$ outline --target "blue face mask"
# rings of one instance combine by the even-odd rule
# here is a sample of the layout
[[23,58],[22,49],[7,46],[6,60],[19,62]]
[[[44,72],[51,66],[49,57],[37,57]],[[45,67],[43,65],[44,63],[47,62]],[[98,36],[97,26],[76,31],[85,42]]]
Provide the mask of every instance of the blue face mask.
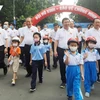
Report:
[[6,29],[8,28],[8,25],[3,25],[3,28]]
[[10,26],[11,29],[13,29],[13,26]]

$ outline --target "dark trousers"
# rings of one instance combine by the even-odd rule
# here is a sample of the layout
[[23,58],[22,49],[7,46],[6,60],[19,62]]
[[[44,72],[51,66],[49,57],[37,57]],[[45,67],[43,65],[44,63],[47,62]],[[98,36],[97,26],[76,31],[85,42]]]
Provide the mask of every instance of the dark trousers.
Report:
[[36,84],[37,74],[37,70],[38,72],[39,82],[41,82],[42,84],[43,78],[43,60],[38,60],[40,61],[32,61],[32,75],[31,88],[34,88],[32,89],[36,88]]
[[64,50],[66,50],[58,47],[58,56],[60,67],[60,71],[62,83],[66,83],[65,72],[65,65],[63,60],[64,54]]
[[81,53],[82,46],[82,42],[80,41],[79,43],[78,52]]
[[[100,60],[98,60],[99,70],[99,75],[100,73]],[[97,48],[97,49],[100,55],[100,48]]]
[[5,47],[4,46],[0,46],[0,68],[4,68],[3,69],[5,68],[4,58],[5,56],[4,51]]
[[27,62],[25,62],[27,74],[31,75],[32,71],[32,68],[30,64],[30,51],[31,45],[25,45],[25,49],[24,47],[25,53],[25,61]]
[[21,59],[23,64],[25,63],[25,57],[24,53],[25,55],[24,51],[24,47],[19,47],[21,48],[21,52],[20,59]]
[[8,47],[8,59],[10,55],[10,47]]
[[58,57],[55,57],[54,54],[54,42],[52,42],[52,46],[53,54],[53,63],[54,67],[58,67],[57,66]]
[[47,68],[50,69],[50,51],[47,51],[46,53],[47,61],[47,65],[48,63]]

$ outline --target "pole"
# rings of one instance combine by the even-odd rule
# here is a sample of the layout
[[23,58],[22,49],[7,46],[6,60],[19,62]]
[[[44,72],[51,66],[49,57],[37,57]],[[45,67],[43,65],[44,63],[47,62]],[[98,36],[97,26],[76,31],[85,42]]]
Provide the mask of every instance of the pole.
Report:
[[13,0],[13,22],[16,26],[16,22],[15,11],[15,0]]

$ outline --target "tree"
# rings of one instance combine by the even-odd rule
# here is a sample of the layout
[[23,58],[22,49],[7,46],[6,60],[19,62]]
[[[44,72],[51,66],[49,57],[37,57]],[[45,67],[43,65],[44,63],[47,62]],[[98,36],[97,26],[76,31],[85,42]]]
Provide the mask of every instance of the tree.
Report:
[[[33,16],[42,10],[51,6],[53,5],[51,4],[55,4],[55,5],[59,3],[59,0],[15,0],[15,14],[18,26],[20,26],[21,23],[20,22],[24,21],[22,20],[30,16],[31,17]],[[2,22],[7,21],[12,22],[13,20],[13,0],[0,0],[0,4],[3,5],[3,8],[0,12],[0,19]],[[47,18],[40,22],[40,24],[42,24],[48,22],[54,22],[55,20],[55,15],[52,16]]]
[[[77,6],[78,4],[78,6],[82,6],[91,10],[100,15],[100,0],[78,0]],[[75,22],[90,22],[90,20],[88,18],[75,14],[72,13],[70,16],[71,18],[75,20]]]

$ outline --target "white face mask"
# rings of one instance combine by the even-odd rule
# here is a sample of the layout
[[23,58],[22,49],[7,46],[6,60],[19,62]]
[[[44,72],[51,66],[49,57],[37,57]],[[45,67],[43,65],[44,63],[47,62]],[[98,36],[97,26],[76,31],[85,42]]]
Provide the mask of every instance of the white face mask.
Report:
[[91,48],[91,49],[95,47],[95,44],[91,43],[88,44],[89,48]]
[[13,46],[16,46],[14,47],[19,46],[15,43],[13,43]]
[[69,47],[72,52],[73,52],[77,51],[77,47],[69,46],[71,47]]
[[48,43],[48,40],[45,40],[42,42],[47,43]]

